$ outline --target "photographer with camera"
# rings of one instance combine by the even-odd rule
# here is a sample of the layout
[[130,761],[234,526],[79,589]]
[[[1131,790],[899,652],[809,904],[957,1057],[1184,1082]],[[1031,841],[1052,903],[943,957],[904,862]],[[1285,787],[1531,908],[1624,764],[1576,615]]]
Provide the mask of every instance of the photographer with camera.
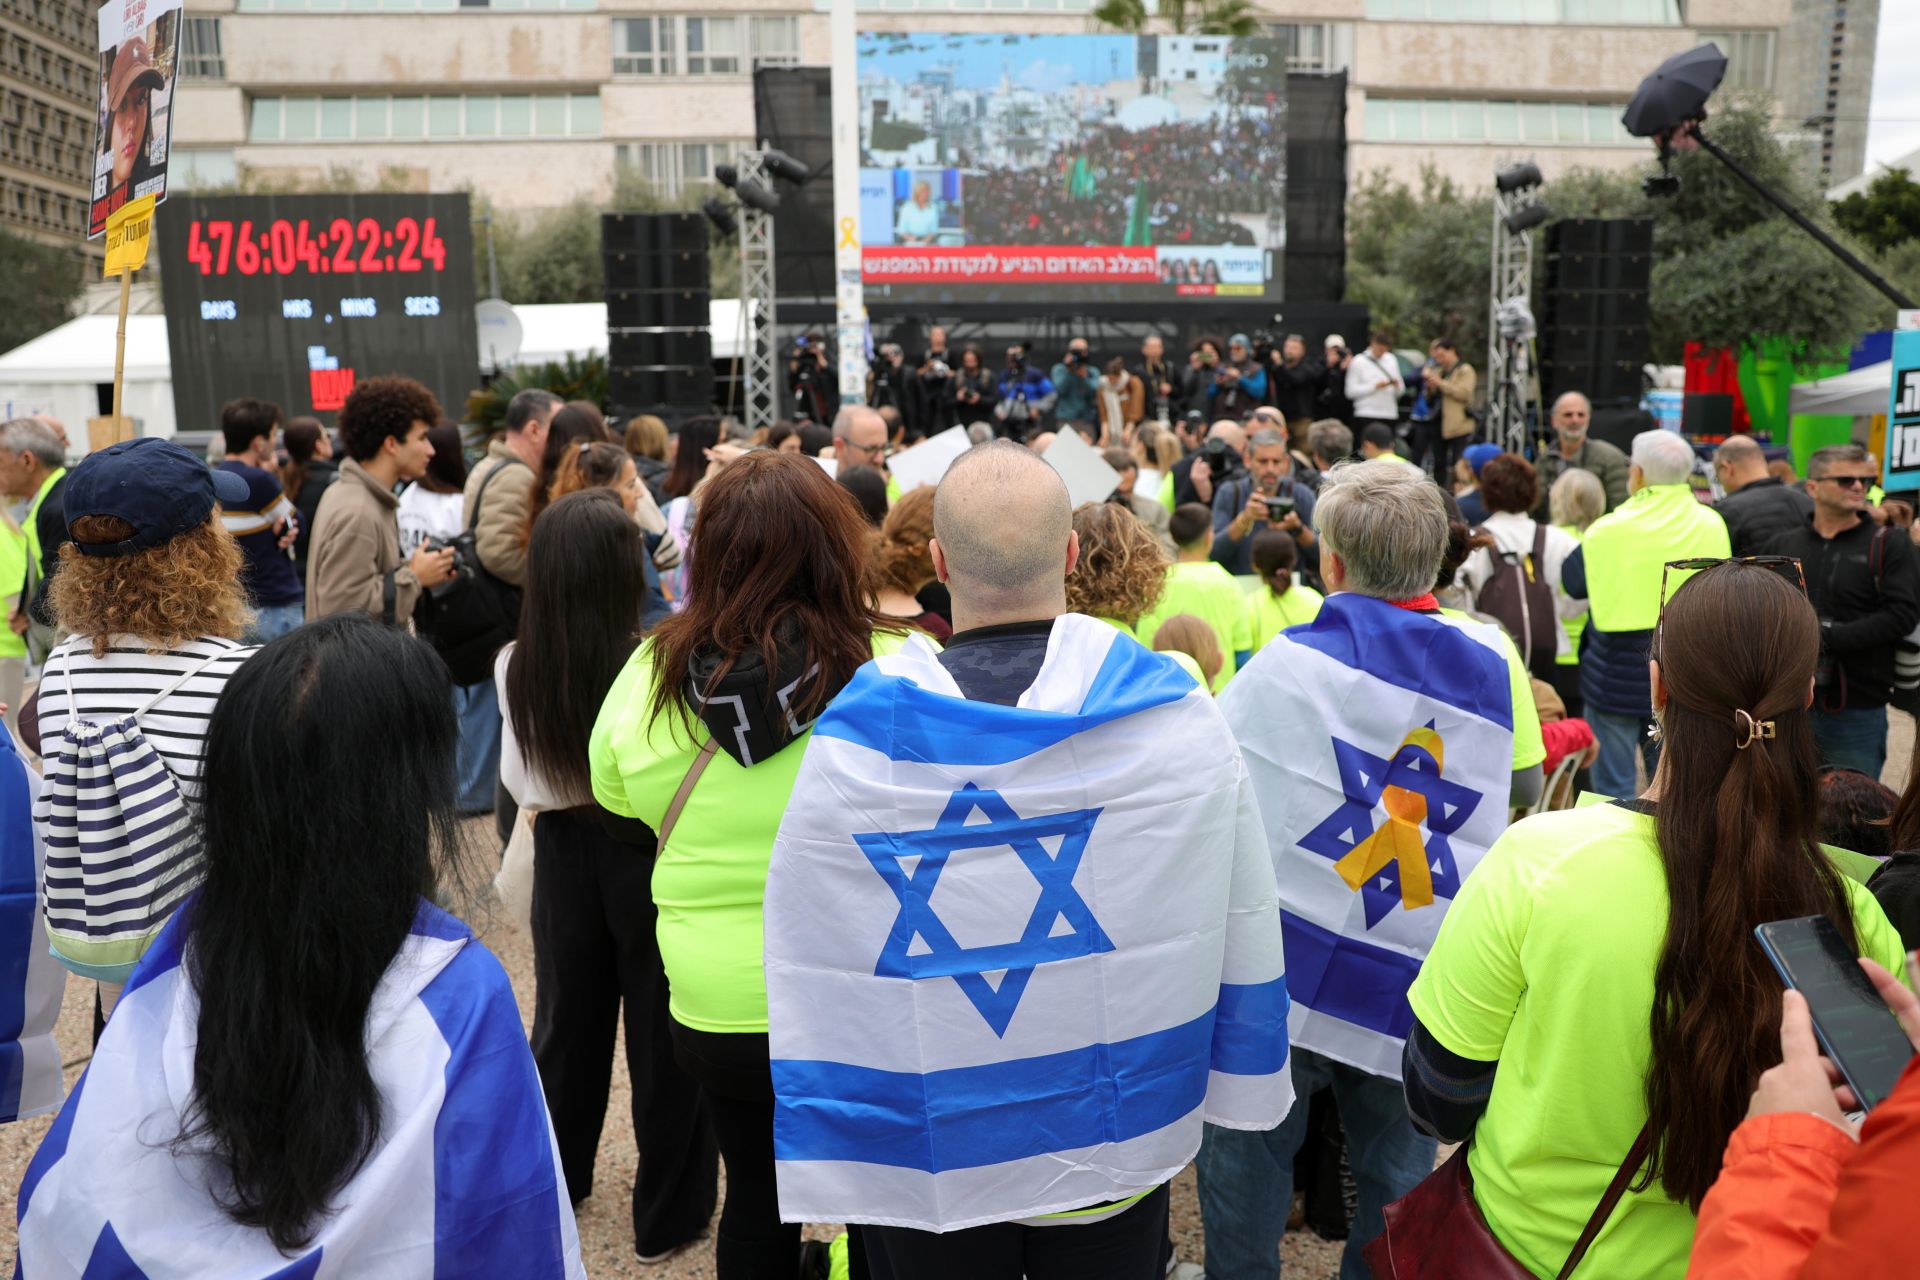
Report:
[[1190,351],[1187,368],[1181,372],[1179,395],[1186,412],[1206,414],[1211,407],[1215,376],[1221,364],[1220,342],[1212,337],[1201,337],[1195,341]]
[[911,412],[906,415],[908,442],[935,435],[955,425],[958,420],[955,397],[955,376],[947,349],[944,329],[936,327],[932,330],[933,344],[923,356],[911,388],[912,398]]
[[955,405],[955,421],[968,424],[992,420],[999,393],[995,376],[985,368],[983,358],[978,348],[971,346],[962,349],[954,374],[952,397]]
[[796,417],[822,424],[829,424],[838,410],[840,400],[836,375],[830,367],[825,346],[805,334],[794,338],[788,361],[787,388],[792,399]]
[[1253,574],[1252,549],[1255,535],[1270,526],[1291,533],[1300,551],[1300,568],[1304,576],[1317,577],[1318,543],[1311,525],[1314,503],[1313,489],[1299,478],[1284,428],[1268,425],[1256,430],[1247,441],[1247,471],[1230,477],[1217,485],[1212,505],[1214,535],[1212,558],[1234,574]]
[[1820,619],[1821,648],[1811,720],[1823,765],[1854,769],[1878,779],[1886,758],[1887,706],[1894,678],[1896,648],[1920,620],[1914,549],[1906,530],[1877,523],[1866,512],[1867,490],[1879,481],[1879,466],[1862,445],[1848,444],[1820,448],[1809,457],[1807,486],[1814,503],[1811,517],[1799,529],[1776,536],[1762,551],[1800,560],[1809,597]]
[[1178,373],[1165,357],[1163,340],[1158,334],[1150,334],[1143,340],[1141,348],[1141,363],[1138,375],[1144,390],[1142,419],[1170,424],[1178,418],[1184,406],[1179,400]]
[[[1190,503],[1198,503],[1210,508],[1219,484],[1242,471],[1246,434],[1240,424],[1222,419],[1205,432],[1204,439],[1171,468],[1174,509]],[[1195,431],[1199,424],[1190,413],[1189,418]],[[1184,444],[1188,433],[1182,432]]]
[[1098,406],[1101,374],[1090,358],[1088,341],[1083,338],[1074,338],[1060,363],[1053,367],[1050,377],[1058,398],[1054,407],[1056,427],[1091,425],[1099,421]]
[[1400,416],[1399,400],[1406,387],[1397,357],[1392,352],[1388,335],[1383,331],[1375,331],[1367,349],[1352,356],[1346,367],[1344,391],[1352,406],[1352,425],[1363,437],[1368,426],[1381,423],[1396,435]]
[[1245,334],[1234,334],[1229,338],[1226,361],[1215,371],[1210,396],[1214,417],[1242,421],[1266,401],[1267,377],[1264,367],[1254,358],[1252,346]]
[[880,345],[871,359],[866,394],[867,406],[876,410],[891,407],[901,414],[903,422],[908,409],[909,391],[909,372],[905,366],[903,349],[899,344],[888,342]]
[[1317,415],[1316,404],[1325,369],[1321,364],[1308,359],[1305,341],[1301,334],[1291,333],[1286,335],[1279,350],[1273,353],[1268,366],[1269,398],[1289,426],[1312,421]]
[[1054,408],[1057,396],[1054,384],[1040,371],[1029,363],[1025,345],[1016,344],[1008,347],[1006,366],[999,380],[998,401],[994,408],[996,434],[1025,444],[1030,434],[1035,434],[1044,427],[1047,414]]
[[1354,426],[1352,404],[1346,392],[1346,379],[1353,357],[1342,334],[1329,334],[1325,340],[1322,374],[1316,399],[1316,415],[1319,420],[1336,420],[1350,427]]

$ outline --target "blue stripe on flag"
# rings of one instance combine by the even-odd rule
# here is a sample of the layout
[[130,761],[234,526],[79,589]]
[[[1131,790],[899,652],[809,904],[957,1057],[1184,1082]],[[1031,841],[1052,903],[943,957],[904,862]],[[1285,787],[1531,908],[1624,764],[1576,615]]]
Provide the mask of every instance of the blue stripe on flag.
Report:
[[999,765],[1024,758],[1100,725],[1177,700],[1194,692],[1194,682],[1172,662],[1117,633],[1078,713],[1051,712],[970,701],[926,690],[907,678],[888,675],[872,662],[863,667],[817,722],[814,736],[844,739],[896,760],[967,766]]
[[1286,638],[1365,674],[1472,714],[1510,730],[1513,726],[1510,681],[1504,656],[1449,622],[1404,610],[1385,601],[1348,592],[1331,594],[1313,622],[1285,630]]
[[1421,959],[1342,936],[1283,910],[1282,915],[1286,970],[1289,986],[1302,1004],[1313,1010],[1394,1038],[1405,1039],[1415,1019],[1406,995],[1421,966]]
[[775,1156],[786,1161],[842,1160],[934,1172],[991,1165],[1137,1137],[1164,1128],[1201,1106],[1205,1098],[1215,1016],[1211,1010],[1186,1024],[1124,1041],[1011,1061],[916,1074],[821,1061],[776,1060],[771,1063],[775,1093]]
[[0,726],[0,1124],[17,1119],[24,1078],[24,1051],[20,1042],[25,1029],[26,993],[32,948],[44,944],[41,931],[34,926],[39,889],[31,820],[31,796],[25,768],[4,728]]
[[1222,984],[1213,1035],[1212,1069],[1226,1074],[1252,1076],[1273,1075],[1284,1069],[1288,1055],[1287,1021],[1290,1003],[1286,978],[1282,976],[1264,984]]
[[[561,1176],[552,1158],[550,1127],[537,1076],[508,979],[497,960],[478,943],[469,940],[419,996],[449,1047],[444,1096],[434,1127],[434,1276],[499,1275],[524,1280],[563,1280],[565,1257],[559,1213]],[[415,930],[448,928],[446,914],[429,907],[416,917]]]

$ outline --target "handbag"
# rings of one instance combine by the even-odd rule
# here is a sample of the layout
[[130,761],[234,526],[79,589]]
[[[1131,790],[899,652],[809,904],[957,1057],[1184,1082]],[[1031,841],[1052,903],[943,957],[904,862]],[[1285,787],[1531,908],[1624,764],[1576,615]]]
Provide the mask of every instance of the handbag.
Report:
[[[1375,1280],[1533,1280],[1533,1273],[1518,1262],[1493,1234],[1475,1200],[1466,1144],[1462,1144],[1449,1159],[1406,1195],[1384,1208],[1385,1229],[1361,1251]],[[1650,1150],[1652,1137],[1650,1121],[1643,1126],[1557,1275],[1559,1280],[1570,1277],[1613,1212]]]
[[519,589],[489,573],[479,561],[474,542],[485,494],[494,479],[511,466],[527,465],[511,454],[484,477],[475,495],[473,511],[463,534],[455,540],[456,574],[450,581],[421,594],[413,618],[417,632],[432,645],[446,663],[456,685],[467,686],[489,679],[495,654],[517,634],[521,597]]

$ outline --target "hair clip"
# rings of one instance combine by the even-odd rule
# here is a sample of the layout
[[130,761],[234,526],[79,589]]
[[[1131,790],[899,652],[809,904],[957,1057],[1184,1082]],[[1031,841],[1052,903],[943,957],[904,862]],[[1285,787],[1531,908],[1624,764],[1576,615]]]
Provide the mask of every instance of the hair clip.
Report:
[[1774,720],[1757,721],[1749,712],[1737,708],[1734,713],[1737,734],[1736,749],[1743,750],[1758,740],[1771,740],[1776,738],[1776,729]]

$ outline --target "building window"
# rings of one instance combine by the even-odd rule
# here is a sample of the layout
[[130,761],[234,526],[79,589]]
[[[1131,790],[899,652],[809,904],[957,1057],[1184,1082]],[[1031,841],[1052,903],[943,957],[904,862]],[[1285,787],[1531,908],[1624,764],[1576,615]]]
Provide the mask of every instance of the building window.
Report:
[[225,79],[220,19],[216,17],[186,16],[183,22],[180,47],[182,79]]
[[1679,26],[1682,22],[1679,0],[1365,0],[1365,14],[1369,19],[1479,22],[1552,25],[1557,24],[1652,26]]
[[1770,31],[1700,32],[1699,43],[1714,43],[1728,57],[1728,67],[1723,83],[1726,87],[1751,90],[1772,90],[1774,83],[1774,32]]
[[253,143],[374,141],[385,140],[598,137],[602,128],[598,94],[555,94],[527,95],[368,95],[349,97],[255,97],[250,102],[248,141]]
[[753,146],[749,140],[733,141],[663,142],[622,143],[615,147],[616,166],[645,180],[654,191],[662,196],[677,197],[688,187],[712,182],[713,167],[731,161],[736,154]]
[[1369,96],[1365,106],[1364,138],[1370,142],[1438,142],[1523,144],[1550,146],[1633,146],[1645,143],[1628,135],[1620,121],[1625,104],[1597,103],[1403,99]]
[[1272,23],[1267,26],[1267,34],[1283,42],[1287,50],[1287,67],[1288,71],[1319,73],[1344,69],[1336,47],[1334,23]]
[[613,19],[613,71],[616,76],[736,76],[762,65],[796,65],[799,59],[798,21],[796,16],[660,16]]
[[183,191],[193,191],[232,186],[238,181],[234,152],[230,149],[212,149],[184,148],[173,151],[169,163],[169,181]]

